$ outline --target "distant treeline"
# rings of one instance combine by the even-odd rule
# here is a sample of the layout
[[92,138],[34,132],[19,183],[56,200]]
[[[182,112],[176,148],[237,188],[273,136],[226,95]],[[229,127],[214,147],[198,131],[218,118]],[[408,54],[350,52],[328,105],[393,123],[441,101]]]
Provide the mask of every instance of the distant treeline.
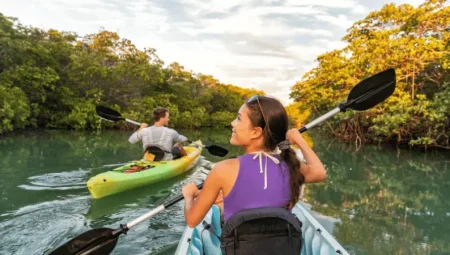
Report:
[[41,29],[20,24],[17,19],[6,17],[0,13],[0,133],[31,127],[63,129],[95,129],[106,126],[125,127],[125,122],[113,124],[100,121],[95,112],[95,105],[104,105],[114,108],[131,119],[152,123],[152,109],[161,106],[169,108],[171,115],[171,125],[176,127],[193,128],[202,126],[213,127],[229,126],[245,99],[256,93],[263,94],[263,92],[221,83],[210,75],[197,74],[187,71],[177,63],[172,63],[166,68],[153,49],[138,50],[130,40],[120,38],[118,34],[108,31],[102,31],[81,37],[73,33],[54,30],[45,31]]

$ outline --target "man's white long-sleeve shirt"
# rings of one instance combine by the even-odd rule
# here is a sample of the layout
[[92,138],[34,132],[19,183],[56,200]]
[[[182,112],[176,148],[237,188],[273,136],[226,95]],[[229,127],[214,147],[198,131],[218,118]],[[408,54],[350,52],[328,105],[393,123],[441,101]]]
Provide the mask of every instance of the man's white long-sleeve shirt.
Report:
[[129,142],[133,144],[142,141],[144,150],[149,146],[158,146],[162,149],[166,151],[165,156],[163,160],[171,160],[173,157],[172,153],[166,153],[171,151],[172,147],[175,142],[184,142],[188,140],[185,136],[178,134],[178,132],[173,129],[162,126],[151,126],[137,131],[130,136]]

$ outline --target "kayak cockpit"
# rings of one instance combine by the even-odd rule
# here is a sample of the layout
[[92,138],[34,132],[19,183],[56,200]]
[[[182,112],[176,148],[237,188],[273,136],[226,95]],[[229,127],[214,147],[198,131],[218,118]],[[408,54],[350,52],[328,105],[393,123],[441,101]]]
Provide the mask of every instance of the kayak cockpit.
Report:
[[[175,253],[176,255],[197,254],[221,254],[220,243],[220,236],[222,235],[222,231],[220,221],[220,208],[214,204],[200,224],[193,228],[186,227]],[[342,246],[311,214],[300,202],[292,209],[292,213],[299,219],[302,224],[302,234],[303,244],[301,252],[302,255],[319,254],[334,254],[347,255],[349,254]]]

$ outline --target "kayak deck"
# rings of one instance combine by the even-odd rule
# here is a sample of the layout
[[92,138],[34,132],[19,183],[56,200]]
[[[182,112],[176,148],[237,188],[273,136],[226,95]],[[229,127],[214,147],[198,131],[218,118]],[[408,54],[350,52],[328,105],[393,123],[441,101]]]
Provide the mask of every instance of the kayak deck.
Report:
[[[220,218],[220,209],[214,204],[201,223],[194,228],[186,227],[175,253],[176,255],[197,254],[221,254],[220,247],[220,240],[219,236],[221,235]],[[334,254],[348,255],[349,254],[339,243],[333,236],[329,234],[326,230],[299,201],[292,211],[302,223],[302,235],[304,240],[301,255]],[[209,225],[209,229],[204,228]]]
[[[201,141],[196,141],[189,145],[184,147],[187,155],[179,159],[167,161],[162,161],[152,162],[145,160],[141,160],[133,161],[111,170],[97,175],[89,179],[87,186],[93,198],[99,198],[122,192],[128,190],[159,182],[172,178],[189,170],[196,164],[202,150],[202,145]],[[128,173],[124,172],[133,165],[144,166],[149,169],[136,172]]]

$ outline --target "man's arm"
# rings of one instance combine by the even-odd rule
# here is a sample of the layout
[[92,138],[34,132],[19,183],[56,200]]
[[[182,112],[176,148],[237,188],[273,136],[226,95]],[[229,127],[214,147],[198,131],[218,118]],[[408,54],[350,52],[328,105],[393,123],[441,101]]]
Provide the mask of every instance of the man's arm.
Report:
[[141,141],[142,137],[142,135],[140,131],[144,128],[148,127],[148,124],[144,123],[142,123],[139,129],[130,136],[128,141],[133,144],[138,142]]
[[172,136],[175,142],[178,143],[182,143],[187,141],[188,139],[188,138],[178,133],[177,131],[173,130],[173,132]]

